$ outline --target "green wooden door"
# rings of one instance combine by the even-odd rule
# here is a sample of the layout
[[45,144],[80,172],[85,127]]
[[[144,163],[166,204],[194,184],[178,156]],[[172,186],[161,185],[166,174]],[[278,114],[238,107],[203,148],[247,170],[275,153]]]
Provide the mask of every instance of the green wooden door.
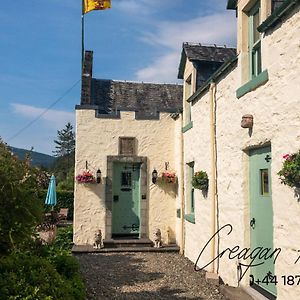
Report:
[[[250,226],[251,248],[252,250],[258,247],[270,248],[270,254],[273,250],[273,213],[272,202],[271,179],[271,147],[265,147],[250,151]],[[274,266],[273,259],[264,260],[257,257],[254,263],[265,262],[259,266],[251,267],[251,275],[253,275],[255,282],[258,278],[261,282],[270,271],[273,276],[274,274]],[[276,296],[276,286],[272,283],[257,282],[259,287]]]
[[140,232],[140,164],[114,163],[113,170],[113,180],[112,184],[113,192],[112,219],[112,236],[138,236]]

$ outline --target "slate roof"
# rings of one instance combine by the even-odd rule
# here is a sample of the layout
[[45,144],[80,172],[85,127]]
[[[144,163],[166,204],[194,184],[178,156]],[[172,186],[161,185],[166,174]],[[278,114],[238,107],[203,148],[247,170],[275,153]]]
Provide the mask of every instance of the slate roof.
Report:
[[136,111],[136,118],[155,117],[158,111],[161,112],[178,112],[182,110],[182,85],[168,84],[140,83],[135,82],[119,81],[100,79],[94,79],[93,77],[91,84],[91,105],[95,105],[99,107],[98,113],[103,114],[113,114],[118,110]]
[[231,58],[236,55],[236,49],[234,48],[221,47],[213,45],[211,46],[205,46],[198,44],[184,43],[183,46],[179,68],[178,77],[179,79],[183,79],[183,75],[186,62],[187,59],[193,62],[212,62],[223,63]]

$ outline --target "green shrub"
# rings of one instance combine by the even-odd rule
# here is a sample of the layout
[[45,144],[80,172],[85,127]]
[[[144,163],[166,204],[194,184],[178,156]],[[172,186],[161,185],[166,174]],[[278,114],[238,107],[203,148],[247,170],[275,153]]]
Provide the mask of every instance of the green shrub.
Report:
[[282,167],[282,169],[277,173],[280,177],[281,183],[282,183],[291,187],[294,187],[299,188],[300,186],[300,150],[296,153],[290,154],[286,154],[283,156],[284,160]]
[[71,251],[71,250],[73,243],[73,230],[72,226],[67,226],[69,227],[62,227],[58,228],[57,234],[53,244],[53,248],[54,247],[62,250]]
[[30,239],[36,224],[40,221],[42,213],[42,206],[38,198],[37,187],[37,170],[30,168],[28,160],[22,161],[18,160],[8,149],[6,145],[0,140],[0,225],[0,253],[4,254],[19,248]]
[[48,259],[27,254],[14,253],[9,256],[0,258],[0,291],[1,299],[36,299],[34,300],[46,299],[50,300],[54,299],[77,300],[85,299],[84,290],[84,286],[82,281],[78,274],[78,263],[76,259],[70,256],[56,258],[56,263],[51,263]]

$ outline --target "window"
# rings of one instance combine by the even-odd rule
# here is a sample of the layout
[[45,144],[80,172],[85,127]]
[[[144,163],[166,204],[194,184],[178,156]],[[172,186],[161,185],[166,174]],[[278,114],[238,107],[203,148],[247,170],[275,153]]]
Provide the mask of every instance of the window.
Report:
[[249,53],[250,79],[252,79],[261,73],[262,69],[261,60],[261,36],[257,29],[257,28],[260,24],[260,2],[259,0],[249,12],[248,14],[249,18],[249,44],[248,42],[249,49]]
[[261,169],[260,172],[260,181],[261,191],[261,195],[266,196],[270,195],[269,194],[269,176],[268,169]]
[[186,125],[190,123],[191,121],[191,103],[186,101],[192,94],[193,93],[192,86],[192,76],[191,74],[185,82],[185,92],[184,107],[185,117],[184,124]]
[[187,213],[190,214],[194,214],[195,208],[194,193],[194,189],[192,185],[192,178],[194,174],[194,162],[191,162],[187,164],[186,183],[186,197]]
[[272,0],[272,12],[283,4],[284,0]]

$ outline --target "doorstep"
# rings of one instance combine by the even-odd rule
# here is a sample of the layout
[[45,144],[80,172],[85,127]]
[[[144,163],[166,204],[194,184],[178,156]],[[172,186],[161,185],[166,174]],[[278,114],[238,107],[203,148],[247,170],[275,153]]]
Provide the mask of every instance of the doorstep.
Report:
[[164,246],[160,248],[156,248],[149,246],[144,246],[124,247],[126,246],[111,248],[105,248],[97,249],[90,245],[74,245],[72,248],[72,253],[76,254],[85,253],[98,253],[129,252],[179,252],[179,248],[178,246],[174,244],[175,245],[164,245]]

